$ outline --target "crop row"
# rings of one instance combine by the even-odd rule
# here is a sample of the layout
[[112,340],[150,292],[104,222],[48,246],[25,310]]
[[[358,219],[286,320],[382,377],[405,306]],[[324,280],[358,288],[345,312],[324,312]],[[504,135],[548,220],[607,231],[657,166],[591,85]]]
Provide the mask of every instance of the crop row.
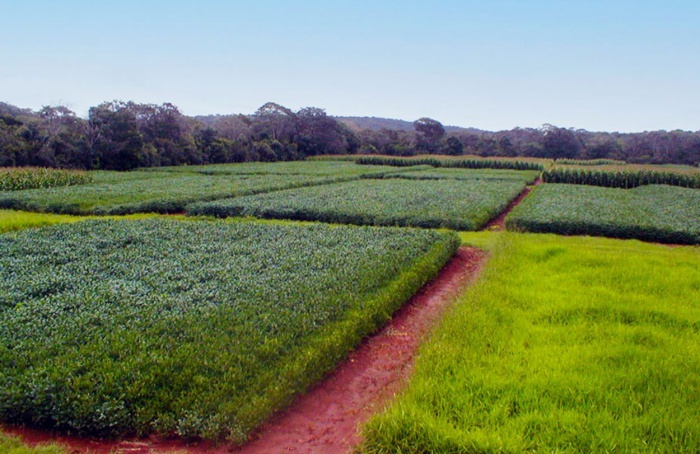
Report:
[[565,166],[549,168],[542,173],[543,182],[553,183],[576,184],[628,189],[644,185],[668,185],[692,188],[700,188],[700,171],[661,170],[631,166],[610,166],[599,169],[587,167],[573,167]]
[[614,165],[626,165],[625,161],[610,159],[591,159],[587,160],[577,159],[557,159],[555,162],[556,165],[566,165],[589,166]]
[[158,172],[197,173],[209,175],[296,175],[319,176],[359,176],[367,174],[381,174],[387,172],[396,172],[401,170],[389,166],[370,168],[357,165],[353,162],[344,160],[340,161],[308,161],[298,161],[267,163],[256,162],[231,164],[216,164],[193,166],[162,167],[152,170]]
[[34,167],[24,167],[20,168],[0,168],[0,191],[13,191],[40,188],[46,188],[66,186],[86,184],[92,181],[92,177],[89,173],[82,171],[55,169]]
[[634,238],[647,241],[683,244],[700,244],[700,190],[662,185],[652,185],[629,189],[609,188],[569,185],[555,185],[548,184],[539,186],[505,218],[508,229],[568,235],[589,235],[622,238]]
[[442,267],[460,244],[456,235],[424,230],[361,227],[299,226],[153,219],[141,221],[88,221],[0,235],[0,390],[0,421],[69,429],[83,434],[112,435],[158,433],[244,441],[251,430],[329,370],[363,337],[387,321],[391,314]]
[[479,169],[501,169],[524,170],[536,170],[540,171],[544,170],[549,161],[541,160],[512,159],[494,158],[460,158],[428,156],[410,157],[376,156],[363,156],[356,161],[357,164],[364,165],[381,165],[398,166],[429,165],[435,167],[449,167]]
[[205,215],[221,217],[234,216],[251,216],[266,218],[319,221],[336,223],[368,225],[405,226],[429,228],[449,228],[461,230],[476,230],[501,212],[525,187],[525,182],[514,180],[412,180],[394,178],[390,179],[368,179],[328,185],[280,191],[264,194],[192,204],[187,209],[188,215]]
[[466,180],[502,180],[521,181],[527,184],[533,183],[542,174],[538,171],[524,171],[500,169],[471,169],[449,168],[438,168],[428,167],[427,169],[418,171],[410,170],[402,172],[387,173],[378,175],[374,174],[365,175],[361,178],[394,178],[420,180],[443,180],[447,179]]

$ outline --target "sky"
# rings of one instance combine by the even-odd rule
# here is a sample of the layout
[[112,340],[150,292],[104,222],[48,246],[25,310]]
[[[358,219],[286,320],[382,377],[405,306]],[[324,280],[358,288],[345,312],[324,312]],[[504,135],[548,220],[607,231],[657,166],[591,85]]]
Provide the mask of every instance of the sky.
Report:
[[85,117],[90,107],[110,100],[176,104],[185,115],[251,113],[270,100],[295,110],[310,106],[324,108],[329,115],[386,117],[408,120],[429,117],[448,125],[494,130],[541,126],[545,123],[594,131],[700,130],[700,0],[577,0],[423,0],[284,1],[150,0],[0,0],[0,101],[36,110],[45,105],[65,105]]

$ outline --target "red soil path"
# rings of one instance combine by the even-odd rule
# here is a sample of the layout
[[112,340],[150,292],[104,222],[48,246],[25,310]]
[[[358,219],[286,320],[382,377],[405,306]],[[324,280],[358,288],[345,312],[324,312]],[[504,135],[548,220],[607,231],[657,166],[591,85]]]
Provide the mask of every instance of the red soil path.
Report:
[[490,221],[484,226],[482,230],[499,231],[505,230],[505,218],[517,205],[521,203],[524,198],[529,194],[533,187],[534,187],[542,183],[539,178],[531,185],[526,187],[508,206],[504,211],[495,218]]
[[287,410],[276,415],[255,434],[251,442],[241,448],[215,447],[205,443],[188,444],[184,441],[149,439],[112,442],[60,436],[37,430],[7,427],[2,430],[7,433],[19,435],[31,446],[53,440],[66,445],[75,453],[124,453],[139,454],[172,452],[199,453],[235,453],[242,454],[269,453],[350,453],[360,442],[359,425],[385,406],[404,386],[411,373],[414,356],[423,339],[463,287],[477,277],[487,255],[479,249],[462,247],[435,279],[422,289],[398,311],[388,325],[373,336],[365,340],[338,368],[305,394],[297,398]]

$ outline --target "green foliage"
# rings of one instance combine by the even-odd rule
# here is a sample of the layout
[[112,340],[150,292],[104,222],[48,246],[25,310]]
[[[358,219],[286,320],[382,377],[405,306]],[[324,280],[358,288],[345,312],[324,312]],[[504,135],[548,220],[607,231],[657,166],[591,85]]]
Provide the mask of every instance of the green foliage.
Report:
[[364,453],[627,452],[700,452],[700,271],[700,251],[696,248],[673,248],[630,241],[505,233],[479,281],[459,299],[426,344],[421,347],[414,373],[406,391],[383,413],[374,417],[365,428]]
[[0,451],[4,454],[68,454],[67,450],[60,446],[55,444],[41,445],[32,448],[22,443],[19,438],[5,435],[0,432]]
[[644,185],[662,184],[700,189],[700,172],[670,167],[650,166],[631,166],[606,166],[602,168],[578,167],[567,166],[550,168],[544,171],[542,176],[543,182],[554,183],[577,184],[628,189]]
[[390,172],[397,172],[405,170],[388,166],[367,168],[345,160],[329,161],[306,160],[302,161],[267,163],[215,164],[196,166],[182,166],[158,168],[157,172],[199,173],[209,175],[296,175],[319,176],[336,176],[353,177],[372,174],[382,174]]
[[457,235],[424,230],[312,225],[294,227],[246,222],[193,222],[153,219],[141,221],[88,221],[0,235],[0,399],[0,421],[62,428],[93,435],[145,434],[152,432],[244,441],[250,431],[328,371],[362,338],[390,319],[391,314],[440,269],[460,245]]
[[523,170],[536,170],[541,171],[552,162],[544,159],[530,159],[524,158],[516,159],[500,158],[458,157],[421,156],[413,157],[373,156],[368,155],[357,159],[356,163],[362,165],[381,165],[398,166],[429,165],[435,167],[449,167],[479,169],[500,169]]
[[660,185],[645,186],[632,189],[605,188],[570,185],[554,185],[548,184],[536,187],[529,196],[507,216],[506,225],[508,229],[569,235],[589,235],[622,238],[634,238],[647,241],[683,244],[700,244],[700,190]]
[[450,228],[460,230],[476,230],[501,212],[525,187],[524,182],[508,180],[409,180],[393,179],[374,179],[298,189],[189,205],[186,210],[189,215],[204,215],[220,217],[235,216],[249,216],[298,220],[311,220],[345,224],[407,226],[429,228]]
[[83,171],[67,170],[33,167],[20,167],[16,168],[0,168],[0,191],[14,191],[27,189],[59,187],[64,186],[80,185],[89,183],[93,180],[90,174]]
[[447,179],[466,180],[502,180],[521,181],[527,184],[533,183],[540,175],[539,171],[498,170],[492,169],[470,169],[448,168],[440,168],[426,167],[426,170],[395,172],[376,175],[376,174],[363,175],[362,178],[396,178],[420,180],[443,180]]
[[114,172],[104,172],[96,173],[94,182],[86,185],[21,191],[0,192],[0,208],[67,214],[124,214],[140,212],[174,213],[183,211],[187,204],[197,201],[203,201],[289,188],[346,180],[353,177],[337,176],[324,176],[290,175],[281,178],[275,175],[207,175],[191,173],[155,172],[145,172],[137,171],[120,173]]
[[614,165],[626,165],[625,161],[616,160],[612,159],[591,159],[587,160],[577,159],[556,159],[555,164],[558,165],[566,165],[589,166]]

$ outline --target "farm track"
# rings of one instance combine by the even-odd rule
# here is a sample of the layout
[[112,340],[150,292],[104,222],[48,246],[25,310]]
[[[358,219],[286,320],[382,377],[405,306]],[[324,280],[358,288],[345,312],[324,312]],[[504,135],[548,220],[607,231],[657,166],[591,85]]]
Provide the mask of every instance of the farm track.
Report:
[[68,446],[72,453],[120,453],[143,454],[172,452],[221,454],[234,452],[240,454],[271,453],[351,453],[360,442],[359,425],[384,406],[405,386],[413,368],[413,361],[419,346],[444,311],[465,286],[475,280],[488,254],[476,248],[462,247],[434,279],[409,300],[383,329],[363,342],[337,369],[303,395],[298,397],[288,409],[276,415],[253,436],[251,442],[241,448],[222,446],[214,447],[207,443],[189,444],[183,441],[149,439],[112,442],[62,436],[31,429],[3,428],[6,433],[22,436],[25,441],[33,445],[49,441],[57,441]]
[[541,179],[538,178],[533,184],[526,187],[508,206],[504,211],[485,225],[481,230],[496,231],[501,231],[505,230],[505,218],[516,206],[520,204],[523,200],[531,191],[534,187],[542,183]]

